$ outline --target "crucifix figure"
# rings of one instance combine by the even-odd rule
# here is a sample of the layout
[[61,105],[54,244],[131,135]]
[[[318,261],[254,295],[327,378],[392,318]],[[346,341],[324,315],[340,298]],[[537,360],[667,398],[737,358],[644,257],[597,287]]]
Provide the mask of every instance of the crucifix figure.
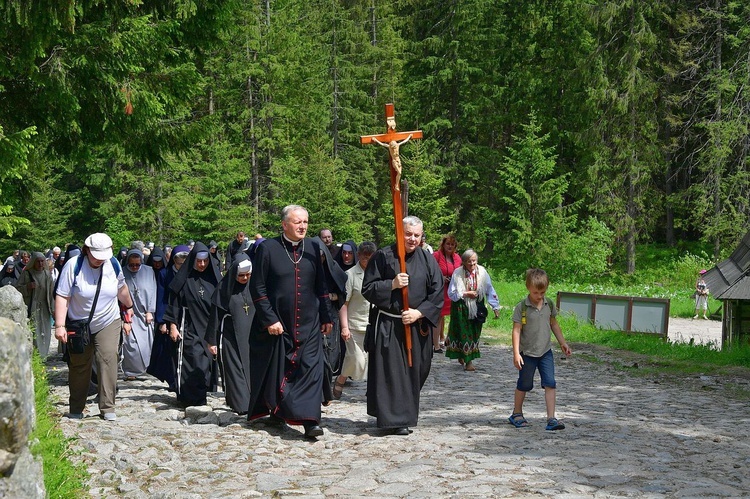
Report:
[[249,305],[246,303],[244,303],[243,308],[246,315],[248,315],[249,309]]
[[[399,151],[400,146],[412,139],[420,139],[424,136],[421,130],[402,132],[396,132],[396,125],[394,107],[392,103],[385,104],[386,130],[384,134],[361,136],[361,144],[368,144],[373,143],[389,148],[389,156],[391,188],[396,237],[400,269],[402,273],[406,273],[406,253],[404,244],[403,211],[400,193],[400,184],[402,169]],[[410,335],[405,334],[405,343],[409,367],[412,365],[411,352],[412,348]],[[403,310],[409,310],[407,287],[402,287]]]
[[413,134],[409,134],[405,139],[399,142],[395,140],[392,140],[388,143],[380,142],[376,137],[372,137],[372,142],[389,149],[390,161],[392,167],[396,172],[396,179],[395,186],[396,190],[400,191],[400,182],[402,170],[399,147],[410,140],[413,136]]

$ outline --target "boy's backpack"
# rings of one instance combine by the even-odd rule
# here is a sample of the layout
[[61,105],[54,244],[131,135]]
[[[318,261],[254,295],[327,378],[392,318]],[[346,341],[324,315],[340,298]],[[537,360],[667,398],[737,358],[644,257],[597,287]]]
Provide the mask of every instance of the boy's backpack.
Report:
[[[77,281],[77,277],[80,273],[82,264],[85,257],[84,253],[80,253],[77,258],[74,269],[74,279],[73,286],[75,286]],[[116,276],[120,274],[121,270],[120,262],[114,256],[109,259],[112,265]],[[59,279],[55,283],[53,291],[53,296],[57,296],[57,290]]]
[[[522,313],[522,317],[521,322],[522,326],[525,326],[527,322],[527,311],[528,307],[526,303],[526,299],[525,298],[522,302],[522,307],[521,311]],[[552,310],[552,303],[550,299],[546,296],[544,296],[544,300],[548,305]]]

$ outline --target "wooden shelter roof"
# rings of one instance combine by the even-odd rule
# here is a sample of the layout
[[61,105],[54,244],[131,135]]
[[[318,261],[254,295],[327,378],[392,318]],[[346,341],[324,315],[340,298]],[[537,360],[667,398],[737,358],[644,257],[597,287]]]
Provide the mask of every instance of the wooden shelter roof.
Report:
[[721,262],[705,274],[704,278],[713,296],[720,300],[729,299],[743,299],[750,300],[750,232],[748,232],[740,242],[738,246],[729,258]]

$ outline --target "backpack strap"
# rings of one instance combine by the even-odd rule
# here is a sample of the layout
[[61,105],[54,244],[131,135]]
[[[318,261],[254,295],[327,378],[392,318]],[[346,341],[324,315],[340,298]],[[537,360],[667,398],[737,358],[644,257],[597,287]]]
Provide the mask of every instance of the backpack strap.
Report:
[[114,269],[116,277],[117,276],[119,275],[121,271],[121,267],[119,262],[116,257],[112,256],[110,259],[110,261]]

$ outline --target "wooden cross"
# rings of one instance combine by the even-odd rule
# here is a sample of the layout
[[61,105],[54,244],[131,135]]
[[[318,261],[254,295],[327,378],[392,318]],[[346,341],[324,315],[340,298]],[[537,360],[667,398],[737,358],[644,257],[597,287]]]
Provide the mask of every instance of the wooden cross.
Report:
[[[386,129],[385,134],[361,136],[361,144],[367,144],[374,143],[388,148],[389,153],[390,179],[396,237],[396,242],[401,273],[406,273],[404,230],[402,221],[404,216],[402,206],[400,187],[402,168],[399,150],[400,146],[412,139],[420,139],[424,136],[421,130],[402,132],[396,132],[394,105],[390,103],[385,105]],[[408,366],[412,367],[412,346],[411,335],[409,331],[405,331],[405,345],[407,353]],[[402,288],[403,306],[404,311],[409,310],[408,297],[408,288]]]

